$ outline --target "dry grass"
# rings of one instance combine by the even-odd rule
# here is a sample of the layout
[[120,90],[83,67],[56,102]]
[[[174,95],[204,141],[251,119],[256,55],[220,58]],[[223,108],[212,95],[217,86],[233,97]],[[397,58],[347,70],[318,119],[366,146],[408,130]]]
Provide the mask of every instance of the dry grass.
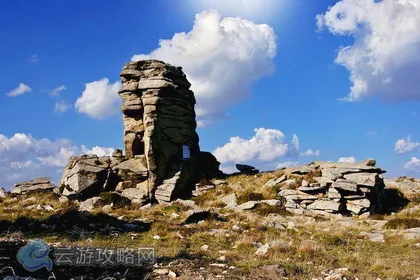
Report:
[[[149,230],[142,232],[120,232],[113,235],[102,235],[93,230],[83,230],[76,235],[11,232],[7,236],[29,238],[36,237],[45,239],[50,242],[60,242],[64,245],[113,247],[130,247],[151,246],[156,248],[159,258],[174,258],[184,256],[191,256],[205,263],[214,263],[221,255],[225,256],[229,265],[233,265],[246,274],[256,273],[263,265],[276,264],[285,269],[289,279],[308,279],[319,277],[323,272],[342,267],[350,268],[347,275],[361,279],[416,279],[420,273],[420,248],[413,245],[420,241],[408,240],[392,236],[390,230],[385,230],[385,243],[371,242],[358,236],[361,231],[369,232],[373,230],[372,219],[388,221],[385,229],[402,229],[418,226],[420,219],[420,211],[407,211],[391,215],[376,216],[366,220],[360,220],[356,218],[338,219],[321,218],[306,223],[304,218],[293,217],[282,208],[261,204],[251,211],[238,212],[222,208],[219,199],[235,191],[240,203],[245,201],[277,198],[277,189],[264,187],[265,182],[273,178],[278,178],[288,170],[280,170],[273,172],[261,173],[256,176],[237,175],[227,178],[228,185],[221,185],[195,198],[196,203],[202,207],[221,207],[216,211],[228,218],[226,222],[212,219],[186,226],[181,225],[189,208],[177,203],[170,205],[156,205],[149,209],[140,209],[139,205],[131,205],[119,204],[113,196],[104,195],[103,199],[108,203],[112,201],[115,207],[110,214],[127,222],[132,222],[137,219],[152,222]],[[0,203],[0,220],[14,221],[22,217],[44,220],[53,215],[65,213],[76,207],[73,203],[60,203],[57,196],[53,194],[35,194],[36,201],[24,201],[28,196],[18,200],[7,198]],[[292,222],[296,225],[284,230],[263,226],[261,221],[270,213],[277,213],[285,217],[287,222]],[[48,204],[59,211],[51,212],[35,210],[28,210],[24,207],[35,204]],[[271,244],[268,253],[263,256],[255,255],[257,248],[266,242]],[[310,181],[316,174],[306,176],[296,176],[297,179]],[[94,214],[105,214],[100,207],[96,207]],[[204,245],[210,246],[206,252],[200,248]],[[350,222],[350,226],[345,226],[340,222]],[[161,239],[154,239],[157,234]],[[413,206],[413,200],[409,206]]]

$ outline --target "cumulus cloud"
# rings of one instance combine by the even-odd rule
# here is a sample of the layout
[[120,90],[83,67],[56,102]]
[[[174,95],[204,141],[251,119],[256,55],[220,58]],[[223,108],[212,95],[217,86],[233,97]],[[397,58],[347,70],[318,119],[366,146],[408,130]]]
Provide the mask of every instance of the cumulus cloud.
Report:
[[19,181],[28,180],[43,176],[51,177],[54,181],[58,183],[64,166],[66,165],[70,156],[86,154],[96,154],[99,156],[110,155],[114,149],[96,146],[90,149],[83,145],[77,145],[66,139],[62,139],[54,141],[47,139],[36,139],[29,134],[17,133],[10,137],[0,134],[0,186],[9,188]]
[[269,169],[275,168],[280,159],[285,158],[297,158],[299,155],[299,138],[295,135],[292,136],[292,141],[287,143],[285,135],[278,129],[254,128],[254,134],[251,138],[247,139],[239,137],[231,137],[228,143],[215,149],[213,153],[221,164],[221,169],[226,172],[230,171],[235,163],[242,163],[255,165]]
[[338,162],[343,163],[353,164],[357,162],[356,158],[352,156],[350,157],[340,157],[338,160]]
[[335,62],[349,69],[352,84],[349,95],[342,100],[355,101],[374,96],[378,96],[388,99],[403,99],[420,100],[420,81],[419,77],[420,69],[420,0],[385,0],[379,1],[367,0],[341,0],[331,7],[323,14],[317,15],[317,24],[320,29],[325,28],[334,35],[352,36],[355,41],[352,45],[341,47],[336,58]]
[[61,114],[65,112],[71,108],[71,104],[70,104],[66,102],[61,100],[62,101],[58,101],[55,103],[54,112],[57,113]]
[[50,91],[49,95],[54,97],[59,96],[61,92],[67,89],[65,86],[66,85],[62,85],[57,87],[51,91]]
[[415,150],[420,147],[420,142],[411,142],[411,138],[409,137],[405,138],[407,139],[398,139],[394,146],[394,151],[398,153],[399,154],[403,154],[414,151]]
[[405,164],[405,168],[408,170],[415,172],[420,172],[420,159],[415,157],[412,157],[410,161]]
[[29,86],[23,83],[20,83],[18,86],[18,87],[7,93],[5,94],[10,97],[14,97],[25,94],[26,93],[31,92],[32,90]]
[[208,10],[196,15],[193,29],[187,33],[177,33],[170,39],[160,41],[159,47],[148,54],[133,55],[132,60],[157,59],[182,67],[192,85],[191,89],[195,94],[197,101],[196,111],[199,125],[203,126],[218,118],[224,118],[226,108],[249,96],[252,84],[263,77],[271,74],[274,70],[273,60],[276,55],[276,38],[273,28],[265,24],[256,24],[250,21],[239,18],[223,18],[216,10]]
[[188,0],[183,2],[196,11],[200,11],[208,9],[216,9],[220,11],[224,16],[237,16],[251,20],[258,21],[265,20],[272,17],[277,16],[283,5],[287,2],[283,0],[261,0],[257,1],[253,0],[228,0],[230,1],[222,0]]
[[80,97],[76,100],[75,107],[79,113],[83,113],[95,119],[99,119],[100,120],[113,115],[119,112],[119,106],[122,101],[118,94],[118,91],[121,87],[121,83],[118,81],[114,83],[110,83],[107,78],[103,78],[103,79],[85,84],[85,89]]
[[320,150],[315,150],[309,149],[304,152],[300,154],[302,155],[300,156],[319,156],[320,154]]

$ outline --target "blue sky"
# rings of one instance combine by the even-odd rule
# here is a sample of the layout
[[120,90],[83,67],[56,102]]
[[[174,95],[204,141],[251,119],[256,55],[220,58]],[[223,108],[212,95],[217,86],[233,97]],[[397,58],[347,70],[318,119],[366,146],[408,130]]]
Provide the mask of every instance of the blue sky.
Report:
[[[15,182],[39,176],[50,176],[57,182],[69,156],[85,153],[109,154],[113,148],[122,148],[122,116],[118,112],[119,98],[116,92],[119,86],[119,73],[124,63],[140,58],[157,58],[183,67],[196,93],[201,149],[214,152],[225,170],[230,171],[236,162],[249,163],[264,169],[308,163],[315,160],[362,160],[374,157],[380,166],[388,170],[388,176],[410,175],[418,177],[420,170],[420,0],[385,0],[381,1],[351,0],[333,1],[263,0],[257,5],[252,0],[118,1],[14,1],[2,1],[0,12],[0,76],[0,185],[9,188]],[[158,44],[163,39],[168,40],[166,46]]]

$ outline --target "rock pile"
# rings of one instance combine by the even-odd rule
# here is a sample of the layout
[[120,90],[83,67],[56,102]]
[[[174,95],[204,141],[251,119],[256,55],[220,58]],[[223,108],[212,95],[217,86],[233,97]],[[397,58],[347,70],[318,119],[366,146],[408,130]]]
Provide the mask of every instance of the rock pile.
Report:
[[385,188],[382,174],[386,172],[380,168],[375,167],[376,163],[373,159],[355,164],[324,162],[318,162],[293,169],[289,174],[299,176],[306,176],[305,178],[297,189],[284,189],[278,194],[286,199],[286,209],[292,212],[302,214],[308,211],[316,212],[339,213],[345,213],[353,215],[358,215],[368,212],[374,212],[380,210]]
[[92,197],[105,190],[116,190],[124,196],[136,201],[156,200],[160,202],[168,202],[180,197],[190,195],[195,184],[199,179],[221,176],[219,169],[220,164],[212,154],[200,151],[198,135],[195,130],[196,124],[194,107],[196,102],[193,91],[189,90],[190,85],[181,67],[176,67],[157,60],[145,60],[127,63],[123,68],[121,73],[122,87],[118,93],[123,101],[121,108],[123,115],[125,156],[121,150],[116,150],[112,157],[98,157],[92,156],[72,157],[64,172],[61,182],[62,194],[67,196]]
[[16,183],[14,188],[11,191],[12,194],[23,194],[36,191],[47,191],[56,188],[56,187],[53,183],[52,185],[50,178],[42,177],[30,181],[20,182],[21,183]]

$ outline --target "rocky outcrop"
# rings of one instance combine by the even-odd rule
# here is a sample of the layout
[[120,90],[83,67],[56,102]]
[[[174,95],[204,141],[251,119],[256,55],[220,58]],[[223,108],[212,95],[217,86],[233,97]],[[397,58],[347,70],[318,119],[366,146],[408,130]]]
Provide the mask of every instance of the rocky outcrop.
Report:
[[12,194],[25,194],[30,192],[41,191],[51,191],[56,187],[53,183],[52,185],[50,178],[43,177],[28,181],[22,182],[15,184],[15,186],[11,191]]
[[123,101],[121,108],[123,115],[123,120],[125,156],[121,150],[116,150],[111,157],[100,157],[92,156],[72,157],[64,172],[61,182],[62,194],[68,196],[92,197],[105,190],[114,190],[135,201],[142,203],[146,200],[156,200],[160,202],[168,202],[177,198],[191,195],[194,186],[201,178],[213,178],[222,174],[219,170],[220,164],[212,154],[200,151],[194,107],[196,102],[193,91],[189,90],[191,86],[181,68],[173,66],[157,60],[146,60],[128,63],[122,68],[121,75],[122,87],[118,93]]
[[[373,159],[354,164],[326,162],[316,162],[312,164],[292,169],[289,173],[294,176],[305,176],[311,179],[312,183],[302,180],[302,185],[296,189],[284,189],[278,194],[286,199],[286,207],[289,211],[300,214],[310,211],[318,211],[330,213],[345,213],[353,215],[358,215],[368,212],[372,212],[379,211],[382,207],[381,203],[384,195],[384,187],[385,187],[382,174],[386,172],[380,168],[375,167],[376,163]],[[271,185],[272,180],[268,182]]]
[[[154,197],[159,201],[170,201],[181,193],[191,192],[191,187],[186,186],[201,177],[213,177],[219,175],[219,162],[209,153],[200,152],[199,139],[195,130],[196,124],[194,107],[196,102],[193,91],[189,90],[191,86],[181,68],[173,66],[157,60],[146,60],[127,63],[121,73],[122,87],[119,94],[123,101],[121,109],[123,114],[125,154],[126,158],[132,158],[141,157],[144,162],[144,170],[147,171],[148,191],[149,197]],[[138,178],[130,181],[139,182]]]
[[236,164],[236,168],[243,174],[251,175],[258,174],[259,172],[259,170],[254,167],[254,166],[242,164]]
[[62,195],[71,197],[84,198],[89,198],[95,196],[104,191],[115,188],[116,177],[112,170],[111,166],[112,160],[108,157],[89,156],[85,155],[80,157],[71,157],[68,164],[65,168],[61,179],[60,186]]
[[0,188],[0,198],[5,198],[7,195],[7,193],[4,188]]

